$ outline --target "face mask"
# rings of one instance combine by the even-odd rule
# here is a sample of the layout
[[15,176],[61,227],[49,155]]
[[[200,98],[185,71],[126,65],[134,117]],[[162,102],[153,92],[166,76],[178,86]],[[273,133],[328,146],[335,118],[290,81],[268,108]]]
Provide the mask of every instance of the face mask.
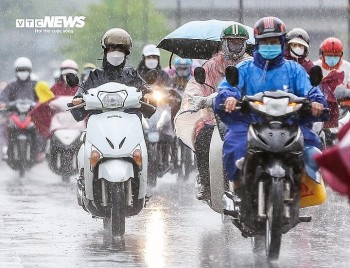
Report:
[[184,70],[180,70],[176,71],[178,77],[182,78],[187,77],[188,77],[190,73],[189,70],[190,69],[186,69]]
[[291,48],[291,56],[296,57],[294,58],[298,58],[303,57],[304,53],[304,48],[298,47],[294,48]]
[[107,52],[107,60],[110,64],[114,66],[118,66],[123,63],[123,62],[125,58],[125,54],[123,52],[117,51]]
[[148,69],[155,69],[158,65],[158,60],[156,59],[145,59],[145,64]]
[[225,58],[229,60],[236,60],[242,57],[245,52],[246,48],[246,44],[245,42],[241,43],[235,43],[228,41],[230,40],[225,39],[223,45],[223,50]]
[[325,56],[325,61],[328,66],[332,67],[336,66],[339,62],[340,61],[340,57],[338,56]]
[[228,43],[228,48],[229,52],[236,54],[240,53],[244,48],[244,44],[236,44]]
[[28,71],[18,71],[17,73],[16,71],[16,76],[17,76],[19,80],[24,81],[28,79],[30,74],[30,72]]
[[263,44],[259,45],[259,50],[258,50],[261,55],[264,59],[270,60],[275,58],[282,53],[282,49],[281,45],[266,45]]

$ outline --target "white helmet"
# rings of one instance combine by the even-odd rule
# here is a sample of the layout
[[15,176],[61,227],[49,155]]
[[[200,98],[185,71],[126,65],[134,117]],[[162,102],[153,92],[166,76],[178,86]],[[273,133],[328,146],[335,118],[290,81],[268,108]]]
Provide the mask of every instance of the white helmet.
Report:
[[78,65],[75,61],[70,59],[67,59],[63,61],[60,66],[61,74],[64,75],[68,74],[69,73],[77,74],[78,72]]
[[150,55],[160,56],[160,50],[153,44],[149,44],[145,46],[144,47],[142,51],[143,56],[152,56]]
[[29,59],[25,57],[21,57],[17,58],[14,62],[14,67],[15,71],[20,70],[27,70],[31,71],[32,69],[32,64],[30,60],[31,59]]

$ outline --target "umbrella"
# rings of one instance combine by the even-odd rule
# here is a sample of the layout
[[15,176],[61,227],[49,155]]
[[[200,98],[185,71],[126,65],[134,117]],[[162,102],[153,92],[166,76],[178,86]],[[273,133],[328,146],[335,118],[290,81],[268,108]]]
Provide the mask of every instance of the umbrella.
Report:
[[[221,43],[220,37],[223,29],[236,22],[232,21],[209,20],[205,21],[191,21],[181,26],[169,34],[159,42],[158,47],[178,55],[179,56],[184,58],[201,59],[210,59],[214,53],[218,51]],[[251,27],[244,25],[247,29],[249,34],[249,38],[246,43],[251,46],[255,44],[253,30]]]

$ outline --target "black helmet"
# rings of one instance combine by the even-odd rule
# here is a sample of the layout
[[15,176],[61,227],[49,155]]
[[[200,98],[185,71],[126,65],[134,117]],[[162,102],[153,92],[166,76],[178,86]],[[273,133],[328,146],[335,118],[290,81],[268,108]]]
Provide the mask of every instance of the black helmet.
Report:
[[265,17],[256,22],[256,23],[254,27],[254,36],[257,40],[258,39],[273,37],[279,37],[285,35],[285,24],[279,19],[275,17]]

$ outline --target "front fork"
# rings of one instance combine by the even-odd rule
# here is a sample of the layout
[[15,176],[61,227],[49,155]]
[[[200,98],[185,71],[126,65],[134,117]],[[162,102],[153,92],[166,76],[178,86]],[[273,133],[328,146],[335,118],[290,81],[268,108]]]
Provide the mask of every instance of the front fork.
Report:
[[[101,179],[101,184],[102,202],[102,206],[106,207],[108,206],[108,202],[111,198],[107,189],[107,183],[105,179]],[[130,207],[131,205],[132,207],[132,192],[131,179],[127,180],[129,181],[123,182],[125,183],[126,193],[126,205]]]
[[[265,184],[266,186],[266,181],[259,181],[258,184],[258,220],[261,221],[266,220],[266,189]],[[290,182],[286,180],[284,184],[284,201],[283,199],[284,205],[284,218],[288,223],[290,220],[290,205],[292,204],[293,200],[291,197],[291,184]]]

